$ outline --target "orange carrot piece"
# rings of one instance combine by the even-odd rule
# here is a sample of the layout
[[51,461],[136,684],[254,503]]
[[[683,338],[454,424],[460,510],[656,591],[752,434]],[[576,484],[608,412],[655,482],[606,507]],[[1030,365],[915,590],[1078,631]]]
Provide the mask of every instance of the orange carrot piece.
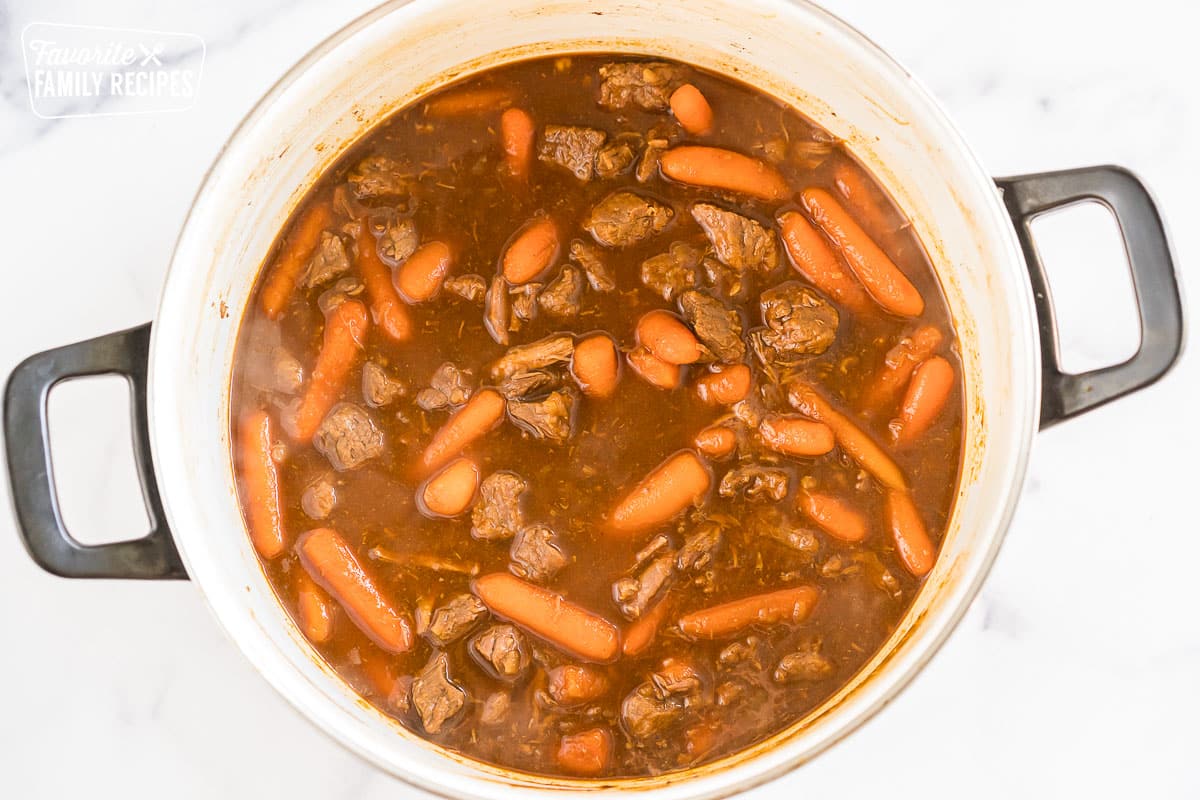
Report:
[[373,652],[362,656],[361,670],[369,685],[369,689],[376,697],[384,702],[388,701],[396,690],[398,681],[392,658],[382,653]]
[[504,157],[504,167],[507,175],[522,183],[527,181],[531,173],[534,157],[535,124],[528,112],[518,108],[509,108],[500,117],[500,139]]
[[398,342],[406,341],[411,335],[411,322],[408,312],[393,283],[391,270],[379,257],[375,238],[366,224],[360,224],[358,228],[356,264],[370,301],[372,314],[375,322],[385,335]]
[[697,433],[693,441],[694,445],[699,452],[711,458],[723,458],[733,452],[737,443],[736,434],[729,427],[722,425],[714,425],[704,429]]
[[684,615],[678,622],[679,631],[687,637],[712,639],[731,635],[753,625],[798,624],[809,616],[821,596],[819,590],[812,586],[804,585],[742,598]]
[[934,355],[943,342],[943,333],[934,326],[924,325],[901,339],[885,354],[882,365],[870,384],[863,391],[861,401],[867,413],[881,413],[896,400],[899,393],[908,382],[917,365]]
[[835,444],[835,436],[830,427],[825,423],[791,415],[769,414],[763,418],[759,425],[759,433],[763,441],[770,449],[789,456],[812,457],[823,455],[831,451]]
[[500,110],[512,105],[515,99],[513,90],[503,87],[489,87],[454,91],[438,96],[427,102],[425,109],[426,116],[443,118],[459,116],[478,115]]
[[423,472],[427,474],[447,463],[472,443],[499,425],[505,414],[505,401],[500,393],[492,389],[481,389],[474,394],[465,405],[453,414],[436,433],[422,454],[420,464]]
[[794,268],[807,280],[837,303],[856,313],[865,313],[874,308],[873,301],[853,273],[832,249],[822,234],[799,212],[789,211],[779,217],[778,222],[785,247]]
[[877,191],[859,167],[844,161],[839,161],[834,168],[832,174],[834,186],[846,205],[863,228],[876,238],[891,233],[896,229],[896,225],[889,221],[889,215],[877,198]]
[[271,319],[276,319],[283,313],[309,258],[320,240],[320,233],[333,222],[333,213],[329,203],[323,202],[309,207],[301,217],[293,224],[275,258],[270,277],[265,282],[260,298],[264,313]]
[[345,386],[350,372],[364,347],[369,323],[367,311],[364,305],[356,300],[345,300],[330,310],[326,317],[323,342],[295,418],[296,438],[302,442],[310,441],[326,414],[338,399]]
[[612,736],[606,728],[593,728],[574,733],[564,734],[560,740],[556,755],[556,762],[565,772],[582,777],[594,777],[603,773],[608,767],[612,750]]
[[326,642],[333,633],[333,613],[332,600],[327,593],[314,582],[307,572],[302,569],[296,571],[297,615],[301,630],[309,641],[320,644]]
[[551,698],[560,705],[569,706],[582,704],[597,699],[608,690],[608,681],[604,674],[594,667],[574,664],[562,664],[547,671],[547,690]]
[[595,333],[580,339],[573,352],[570,369],[573,376],[585,395],[598,399],[610,397],[615,391],[620,379],[620,365],[616,343],[605,333]]
[[726,190],[749,195],[767,201],[782,201],[791,195],[791,190],[783,176],[773,167],[758,159],[725,149],[705,146],[686,145],[673,148],[662,154],[659,167],[666,177],[682,183]]
[[924,311],[924,302],[920,293],[886,253],[875,243],[832,195],[823,189],[807,188],[801,194],[803,203],[811,219],[837,246],[848,264],[868,293],[880,306],[891,313],[905,317],[917,317]]
[[659,309],[645,313],[637,322],[636,331],[638,342],[659,359],[672,365],[684,365],[693,363],[703,357],[704,352],[694,333],[676,316],[667,311]]
[[652,385],[660,389],[671,390],[678,388],[681,383],[682,377],[680,367],[664,361],[653,354],[644,346],[639,345],[627,354],[627,361],[636,374]]
[[691,84],[684,84],[674,91],[670,97],[669,102],[672,112],[686,132],[692,135],[701,136],[711,132],[714,115],[711,107],[707,100],[697,87]]
[[899,416],[888,425],[895,444],[904,445],[916,440],[933,424],[944,408],[954,385],[955,371],[949,361],[939,356],[934,356],[920,364],[915,370],[900,409]]
[[906,491],[891,490],[887,494],[885,501],[885,517],[887,525],[892,534],[897,554],[905,568],[916,577],[924,577],[932,568],[936,558],[936,548],[929,536],[918,510]]
[[381,593],[374,580],[362,567],[353,550],[337,531],[330,528],[318,528],[305,533],[298,539],[296,547],[302,564],[314,581],[336,599],[359,628],[380,648],[393,653],[407,652],[412,646],[414,640],[411,621]]
[[400,297],[408,303],[423,303],[437,296],[453,265],[453,253],[448,245],[439,241],[431,241],[421,246],[402,264],[393,273],[393,284]]
[[715,405],[730,405],[741,401],[748,395],[751,387],[751,370],[744,364],[736,364],[722,367],[699,378],[694,385],[700,401]]
[[466,458],[458,458],[433,475],[423,486],[418,493],[418,506],[421,511],[432,517],[448,518],[457,516],[465,511],[471,504],[479,485],[480,479],[479,470],[475,463]]
[[501,274],[511,285],[519,285],[527,283],[535,278],[551,266],[558,256],[560,248],[559,234],[555,223],[547,217],[537,217],[520,228],[510,239],[501,258]]
[[906,486],[903,474],[895,463],[873,439],[846,416],[833,408],[831,404],[811,387],[797,381],[791,384],[788,394],[789,403],[804,415],[828,425],[841,448],[885,486],[892,489],[905,490]]
[[646,476],[617,504],[610,516],[609,527],[616,533],[632,534],[665,522],[692,505],[698,503],[710,488],[712,478],[709,469],[698,455],[690,450],[682,450],[669,457]]
[[627,657],[636,657],[646,650],[654,641],[662,624],[670,613],[674,603],[673,599],[669,594],[648,610],[637,620],[631,623],[625,630],[622,647],[623,655]]
[[567,600],[562,596],[545,588],[526,582],[507,573],[493,573],[477,578],[473,583],[473,591],[493,613],[507,619],[574,656],[591,662],[609,662],[616,658],[620,648],[619,630],[611,622]]
[[869,534],[869,525],[864,515],[837,496],[820,492],[802,491],[797,496],[797,505],[810,517],[815,521],[820,528],[835,538],[849,542],[860,542]]
[[277,556],[284,550],[286,540],[281,509],[281,491],[276,464],[272,457],[273,439],[272,422],[267,410],[256,410],[244,416],[238,426],[238,444],[236,449],[242,488],[245,494],[247,519],[251,541],[259,554],[268,560]]

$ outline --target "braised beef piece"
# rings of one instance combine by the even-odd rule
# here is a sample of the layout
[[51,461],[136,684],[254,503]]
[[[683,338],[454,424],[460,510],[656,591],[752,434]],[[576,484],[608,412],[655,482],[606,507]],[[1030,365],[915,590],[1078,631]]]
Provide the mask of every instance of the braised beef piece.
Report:
[[511,308],[509,331],[514,332],[519,331],[523,322],[530,322],[536,317],[537,307],[537,298],[542,289],[543,284],[539,282],[523,284],[519,286],[510,287],[509,291]]
[[647,681],[640,684],[624,698],[621,704],[621,719],[624,727],[631,737],[638,740],[645,740],[665,730],[684,713],[684,704],[680,698],[673,696],[660,696],[653,683]]
[[672,208],[656,200],[625,190],[620,190],[609,195],[594,206],[583,221],[583,226],[599,244],[610,247],[627,247],[643,241],[662,232],[670,222],[674,215]]
[[568,440],[572,434],[578,397],[573,389],[563,388],[551,392],[539,400],[517,399],[508,399],[507,404],[507,411],[511,419],[518,427],[539,439],[547,439],[560,443]]
[[766,366],[795,364],[805,356],[822,354],[831,346],[837,335],[839,319],[837,310],[812,290],[795,281],[788,281],[763,292],[760,298],[760,308],[765,327],[751,330],[751,345],[756,355]]
[[[273,335],[276,343],[278,338],[278,330],[275,326],[265,327],[256,325],[252,330],[248,338],[256,356],[247,369],[245,377],[248,383],[257,389],[289,396],[297,394],[304,385],[304,366],[283,346],[264,339]],[[264,331],[262,338],[258,335],[260,330]]]
[[820,548],[820,540],[818,536],[813,530],[801,527],[790,527],[774,528],[768,531],[769,538],[805,557],[810,564]]
[[743,303],[748,293],[749,283],[743,273],[723,263],[712,254],[706,254],[701,261],[701,270],[711,288],[711,293],[724,299],[735,300],[739,303]]
[[721,262],[740,272],[751,270],[769,273],[779,265],[779,254],[774,233],[755,220],[709,203],[695,203],[691,209],[692,216],[703,230],[713,247],[715,253]]
[[473,538],[486,541],[511,539],[524,524],[520,498],[528,488],[528,483],[514,472],[500,471],[488,476],[480,484],[480,499],[472,512],[472,525],[471,534]]
[[679,306],[684,317],[702,343],[712,351],[721,361],[731,363],[741,361],[745,355],[745,345],[742,339],[742,322],[738,313],[710,295],[694,290],[688,290],[679,294]]
[[330,312],[347,299],[355,297],[363,293],[365,287],[358,278],[351,276],[345,276],[336,280],[331,287],[327,289],[318,296],[317,305],[323,315],[328,316]]
[[737,467],[724,475],[718,489],[720,496],[731,497],[740,493],[750,500],[760,499],[777,501],[781,500],[787,495],[789,488],[789,476],[785,470],[753,464]]
[[364,363],[362,373],[362,392],[365,403],[372,408],[379,408],[389,405],[405,395],[407,390],[403,383],[390,377],[382,365],[372,359]]
[[669,139],[652,136],[648,139],[641,158],[638,162],[635,171],[635,179],[643,184],[658,176],[661,157],[670,147]]
[[670,109],[669,99],[672,93],[687,80],[687,69],[680,65],[661,62],[615,62],[600,67],[599,104],[608,110],[619,110],[634,106],[646,111],[666,111]]
[[502,275],[497,275],[493,279],[485,294],[484,305],[484,317],[485,327],[495,342],[502,345],[508,345],[510,341],[509,327],[510,323],[510,307],[508,285]]
[[662,554],[671,549],[672,544],[670,538],[665,534],[657,534],[635,554],[633,569],[637,569],[654,557]]
[[321,422],[313,439],[313,447],[328,459],[335,470],[342,471],[354,469],[367,461],[380,455],[384,449],[384,437],[365,410],[355,404],[343,402],[334,406]]
[[473,391],[473,377],[470,370],[461,370],[452,363],[446,361],[437,368],[431,378],[429,387],[421,390],[416,397],[417,406],[426,411],[432,411],[444,408],[455,408],[467,402]]
[[535,523],[521,528],[516,535],[510,549],[510,571],[521,578],[535,582],[543,582],[553,576],[567,564],[567,558],[561,548],[557,534],[547,524]]
[[346,178],[356,198],[361,199],[402,196],[408,193],[411,178],[403,164],[391,158],[381,155],[373,155],[365,158],[352,168]]
[[693,705],[703,701],[701,697],[706,680],[696,663],[685,657],[668,657],[658,669],[650,675],[649,680],[661,697],[681,697],[687,705]]
[[583,284],[583,278],[579,270],[571,266],[564,266],[557,277],[547,285],[538,297],[538,302],[543,311],[558,318],[572,317],[578,315],[580,311],[580,300]]
[[390,211],[374,215],[369,219],[373,232],[377,233],[377,254],[384,263],[393,267],[407,260],[415,251],[419,244],[419,236],[415,222],[411,218],[398,216],[394,211]]
[[622,133],[598,151],[595,158],[595,172],[598,177],[605,179],[618,177],[628,171],[637,159],[637,154],[641,147],[641,138],[638,134]]
[[518,372],[530,371],[568,362],[574,352],[574,338],[569,334],[554,334],[529,344],[512,347],[490,367],[493,380],[501,380]]
[[341,237],[328,231],[322,231],[318,245],[306,264],[300,284],[303,288],[312,288],[325,283],[347,272],[350,268],[350,263]]
[[668,586],[674,574],[676,554],[669,552],[654,559],[638,575],[623,577],[614,582],[612,589],[614,601],[623,615],[630,620],[635,620],[641,617],[664,588]]
[[810,682],[822,680],[830,676],[834,671],[834,664],[827,658],[819,652],[820,644],[818,640],[798,651],[786,655],[781,659],[773,673],[774,680],[781,683],[786,683],[806,681]]
[[700,525],[696,531],[685,538],[683,546],[679,550],[676,557],[676,568],[682,572],[696,572],[704,570],[711,566],[723,542],[723,538],[721,526],[712,522],[705,522]]
[[703,253],[697,248],[684,242],[673,242],[667,252],[646,259],[641,266],[641,278],[644,285],[667,300],[671,300],[685,291],[700,285],[700,274],[699,267]]
[[550,369],[540,369],[515,373],[503,379],[497,388],[508,400],[526,400],[543,396],[562,385],[563,377],[561,373]]
[[337,496],[332,476],[328,474],[323,474],[317,478],[306,487],[301,497],[301,507],[305,514],[313,519],[326,519],[336,506]]
[[494,726],[504,721],[508,714],[511,706],[511,699],[508,692],[498,691],[491,694],[484,700],[479,716],[479,723],[486,726]]
[[487,292],[487,283],[483,276],[472,273],[463,275],[447,277],[443,285],[446,291],[470,302],[482,302]]
[[477,623],[487,615],[487,607],[473,594],[465,593],[456,596],[433,611],[426,634],[432,644],[437,647],[444,647],[468,633]]
[[572,172],[577,179],[588,181],[595,175],[596,158],[607,137],[604,131],[581,126],[559,125],[545,125],[538,149],[539,160],[557,164]]
[[463,689],[451,680],[449,673],[449,660],[446,652],[436,651],[421,671],[414,678],[411,691],[412,701],[425,731],[434,736],[445,728],[453,726],[466,703],[467,695]]
[[569,258],[583,270],[589,285],[594,291],[605,293],[614,291],[616,287],[615,281],[603,260],[602,251],[594,245],[582,240],[576,239],[571,242],[569,250]]
[[509,624],[496,624],[487,628],[471,640],[470,647],[472,654],[481,665],[496,678],[509,681],[519,678],[528,668],[530,661],[530,649],[525,637],[518,629]]
[[762,669],[764,643],[760,637],[751,634],[746,639],[733,642],[722,649],[718,655],[717,662],[718,666],[723,669],[748,668],[758,671]]

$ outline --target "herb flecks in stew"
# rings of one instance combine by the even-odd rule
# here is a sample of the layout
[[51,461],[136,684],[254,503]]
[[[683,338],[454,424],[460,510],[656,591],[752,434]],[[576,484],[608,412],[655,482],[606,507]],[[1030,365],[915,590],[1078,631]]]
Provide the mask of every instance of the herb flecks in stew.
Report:
[[745,86],[678,63],[592,56],[526,62],[483,73],[402,110],[363,140],[310,192],[269,257],[242,329],[235,372],[235,455],[248,530],[272,585],[314,647],[362,696],[417,734],[478,759],[531,772],[586,777],[640,776],[680,769],[730,754],[792,724],[852,677],[890,635],[932,567],[951,507],[961,456],[962,387],[954,333],[932,269],[901,213],[832,137],[780,103]]

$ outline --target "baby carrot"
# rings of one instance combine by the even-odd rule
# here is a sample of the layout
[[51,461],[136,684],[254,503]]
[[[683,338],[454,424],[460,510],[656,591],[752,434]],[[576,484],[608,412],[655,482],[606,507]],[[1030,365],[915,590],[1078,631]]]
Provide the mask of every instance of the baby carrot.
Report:
[[954,384],[955,373],[950,361],[935,355],[917,367],[904,397],[898,417],[889,424],[889,430],[896,444],[907,444],[920,437],[936,419],[944,408]]
[[678,388],[681,382],[681,371],[679,366],[664,361],[653,354],[644,346],[639,345],[627,354],[628,363],[635,373],[652,385],[660,389],[671,390]]
[[620,378],[618,354],[615,342],[606,334],[598,333],[584,337],[575,345],[571,362],[571,372],[585,395],[599,399],[606,398],[612,395],[616,388]]
[[612,749],[612,736],[606,728],[592,728],[582,731],[565,734],[561,737],[556,754],[556,762],[565,772],[582,777],[593,777],[601,774],[608,766]]
[[552,668],[547,673],[547,690],[551,698],[557,703],[564,706],[578,705],[597,699],[608,690],[608,682],[603,673],[596,668],[585,665],[571,664],[563,664]]
[[790,210],[779,217],[778,222],[785,247],[794,268],[808,281],[839,304],[856,313],[865,313],[873,308],[873,303],[857,279],[845,264],[831,248],[827,241],[802,214]]
[[503,396],[493,389],[481,389],[474,394],[465,405],[453,414],[436,433],[422,454],[420,463],[424,472],[428,473],[447,463],[473,442],[499,425],[505,413],[505,402]]
[[866,538],[869,531],[867,520],[861,513],[837,496],[817,492],[801,491],[797,498],[797,505],[816,522],[818,526],[835,538],[850,542],[859,542]]
[[708,373],[696,381],[696,392],[701,401],[715,405],[730,405],[741,401],[748,395],[751,387],[751,371],[745,364],[736,364],[723,367],[716,371]]
[[277,319],[284,310],[309,258],[319,241],[321,232],[333,222],[332,209],[328,203],[319,203],[309,207],[293,225],[274,259],[272,271],[263,288],[260,299],[265,314],[271,319]]
[[609,527],[617,533],[632,534],[665,522],[691,505],[698,503],[709,489],[711,482],[711,475],[705,463],[693,451],[683,450],[671,456],[654,469],[617,504],[610,516]]
[[866,177],[858,167],[841,160],[834,168],[832,176],[835,189],[859,223],[872,237],[880,237],[893,232],[897,226],[889,221],[888,214],[877,198],[877,193]]
[[897,554],[906,569],[916,577],[922,577],[932,569],[936,556],[936,549],[927,532],[916,506],[906,491],[889,490],[885,500],[885,519],[892,534]]
[[327,641],[333,633],[333,610],[331,597],[312,580],[307,572],[302,569],[296,571],[296,580],[298,621],[302,631],[308,640],[318,644]]
[[391,271],[378,256],[375,238],[366,224],[359,224],[357,236],[357,267],[369,298],[374,321],[387,336],[398,342],[406,341],[411,336],[411,323],[408,313],[393,284]]
[[547,217],[537,217],[527,223],[514,234],[507,245],[501,259],[501,274],[511,285],[519,285],[527,283],[549,268],[558,256],[560,247],[558,230],[554,222]]
[[663,153],[660,159],[660,169],[666,177],[682,183],[726,190],[749,195],[767,201],[781,201],[790,196],[791,191],[786,181],[778,171],[763,161],[729,150],[712,147],[688,145],[676,147]]
[[852,270],[864,286],[868,294],[884,309],[899,316],[917,317],[924,311],[924,302],[919,292],[891,259],[863,230],[829,192],[816,188],[807,188],[801,194],[803,203],[812,221],[836,244]]
[[862,393],[863,409],[869,413],[879,413],[896,400],[898,394],[910,378],[916,366],[932,356],[941,346],[944,337],[938,328],[926,325],[918,328],[909,335],[902,338],[885,354],[881,368],[872,381]]
[[413,642],[412,627],[407,615],[400,612],[381,594],[374,581],[358,561],[353,550],[337,531],[329,528],[318,528],[301,535],[296,544],[302,565],[314,581],[338,601],[358,627],[381,648],[391,653],[401,653],[411,649]]
[[841,413],[811,387],[797,381],[791,384],[788,394],[789,403],[798,411],[811,418],[828,425],[840,447],[887,488],[902,490],[906,489],[906,483],[899,468],[886,453],[869,435]]
[[654,641],[663,622],[669,614],[673,604],[672,597],[668,595],[662,599],[626,628],[623,638],[622,652],[625,657],[635,657],[647,649]]
[[804,585],[738,599],[684,615],[678,622],[679,631],[687,637],[712,639],[732,635],[752,625],[797,624],[807,618],[815,606],[820,596],[819,590],[811,586]]
[[769,448],[785,455],[805,457],[813,457],[822,455],[832,450],[835,444],[834,433],[826,423],[794,416],[775,414],[769,414],[763,418],[759,425],[759,432],[763,441]]
[[697,338],[692,332],[679,318],[667,311],[659,309],[645,313],[637,322],[636,329],[638,342],[659,359],[670,364],[681,365],[693,363],[701,358],[704,353]]
[[505,171],[511,177],[521,182],[527,182],[533,164],[534,152],[535,127],[531,116],[524,110],[517,108],[509,108],[500,117],[500,137],[504,158]]
[[243,417],[238,427],[238,443],[237,450],[242,489],[246,496],[246,505],[250,537],[255,548],[263,558],[274,558],[284,550],[285,534],[282,522],[280,488],[276,464],[272,458],[273,436],[271,418],[266,410],[256,410]]
[[704,429],[697,433],[693,441],[694,445],[699,452],[711,458],[722,458],[732,453],[736,446],[736,435],[729,427],[721,425],[715,425]]
[[402,264],[396,269],[393,275],[394,287],[401,298],[410,303],[421,303],[432,299],[437,296],[453,264],[453,255],[449,246],[439,241],[431,241],[421,246]]
[[428,117],[451,117],[484,114],[502,109],[512,105],[515,97],[510,89],[502,87],[490,87],[455,91],[435,97],[426,104],[425,112]]
[[344,300],[327,313],[322,345],[295,419],[296,438],[302,442],[310,441],[324,417],[340,396],[350,372],[364,346],[369,323],[365,306],[357,300]]
[[470,459],[458,458],[432,476],[424,485],[418,493],[419,507],[430,516],[447,518],[458,516],[469,507],[479,485],[479,469]]
[[478,577],[473,583],[473,591],[494,614],[507,619],[574,656],[591,662],[608,662],[616,657],[620,648],[619,630],[611,622],[569,601],[553,591],[526,582],[507,573],[494,573]]
[[692,135],[701,136],[710,132],[713,124],[713,112],[711,106],[698,88],[691,84],[684,84],[674,91],[670,97],[669,102],[672,112],[686,132]]

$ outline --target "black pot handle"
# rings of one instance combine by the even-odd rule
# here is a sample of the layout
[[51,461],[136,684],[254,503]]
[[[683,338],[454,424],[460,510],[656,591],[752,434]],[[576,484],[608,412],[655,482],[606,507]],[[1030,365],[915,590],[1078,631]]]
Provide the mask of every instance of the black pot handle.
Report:
[[[1183,317],[1180,291],[1167,236],[1158,210],[1144,184],[1128,170],[1113,165],[1086,168],[997,179],[1006,206],[1015,225],[1030,274],[1040,329],[1043,383],[1040,425],[1043,429],[1153,383],[1165,375],[1177,360],[1183,344]],[[1057,328],[1046,272],[1032,237],[1030,224],[1039,214],[1083,201],[1099,201],[1115,215],[1124,242],[1136,297],[1141,334],[1138,351],[1123,363],[1078,374],[1063,373],[1060,366]]]
[[[77,578],[184,579],[188,577],[167,526],[153,472],[147,424],[147,375],[151,325],[145,325],[36,354],[18,365],[9,378],[4,397],[4,431],[10,486],[19,529],[29,554],[42,568],[59,576]],[[67,379],[104,374],[120,374],[129,380],[133,402],[132,427],[134,455],[144,499],[153,528],[144,538],[94,546],[82,545],[67,532],[59,508],[51,460],[47,423],[47,397],[52,387]]]

